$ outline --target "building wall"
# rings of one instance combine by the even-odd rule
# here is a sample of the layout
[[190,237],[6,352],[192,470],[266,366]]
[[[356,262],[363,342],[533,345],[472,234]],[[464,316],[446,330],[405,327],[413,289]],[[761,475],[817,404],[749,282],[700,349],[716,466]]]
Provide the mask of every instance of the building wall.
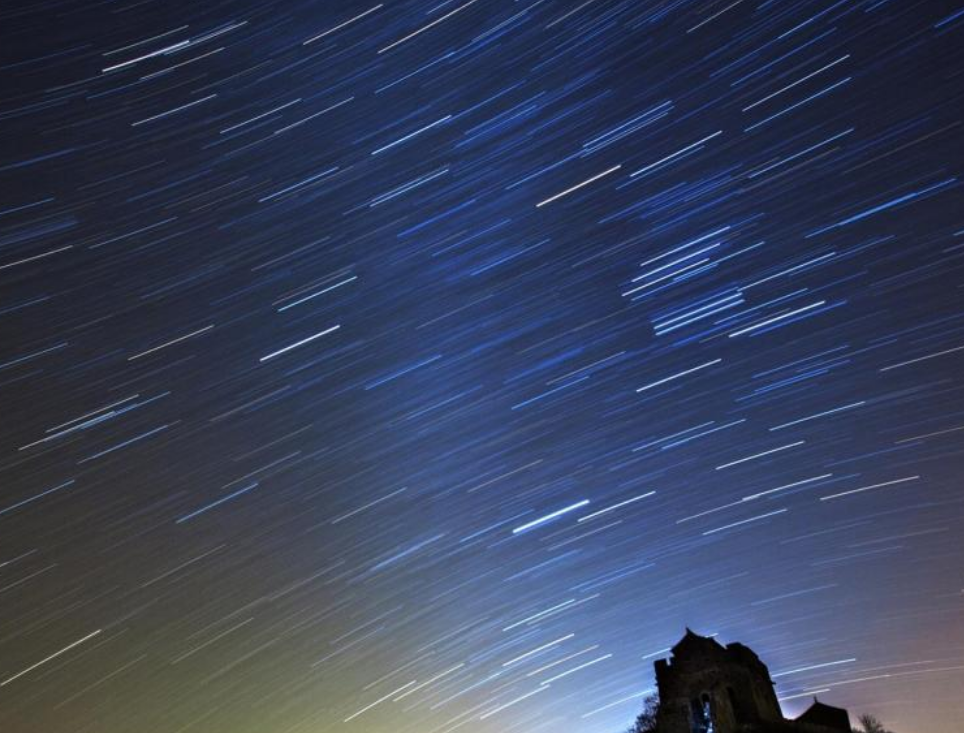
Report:
[[766,667],[754,657],[746,657],[742,652],[731,653],[719,646],[717,651],[708,646],[704,653],[696,653],[680,658],[674,657],[671,664],[662,659],[655,665],[661,701],[659,724],[660,733],[701,733],[704,729],[701,725],[703,702],[709,700],[714,726],[714,733],[737,733],[741,726],[783,720],[781,712]]

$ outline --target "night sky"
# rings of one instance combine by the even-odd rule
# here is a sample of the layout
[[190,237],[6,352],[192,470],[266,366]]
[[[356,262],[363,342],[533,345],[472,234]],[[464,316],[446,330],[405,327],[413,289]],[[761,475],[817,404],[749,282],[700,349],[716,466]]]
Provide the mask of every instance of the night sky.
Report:
[[899,733],[957,733],[964,717],[964,168],[964,8],[960,1],[868,0],[263,2],[15,0],[0,7],[0,722],[4,733],[617,733],[630,723],[653,684],[652,664],[688,627],[754,648],[771,668],[786,715],[798,714],[812,698],[878,716]]

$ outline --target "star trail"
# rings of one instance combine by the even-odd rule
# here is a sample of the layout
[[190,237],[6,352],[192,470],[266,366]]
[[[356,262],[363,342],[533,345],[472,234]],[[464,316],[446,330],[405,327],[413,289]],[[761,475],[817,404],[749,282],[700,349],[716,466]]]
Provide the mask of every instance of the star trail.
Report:
[[769,664],[786,714],[801,712],[811,697],[878,716],[899,733],[957,733],[964,713],[964,142],[964,10],[958,0],[458,0],[231,2],[16,0],[0,8],[0,726],[8,733],[491,733],[625,730],[654,684],[652,665],[685,629],[749,644]]

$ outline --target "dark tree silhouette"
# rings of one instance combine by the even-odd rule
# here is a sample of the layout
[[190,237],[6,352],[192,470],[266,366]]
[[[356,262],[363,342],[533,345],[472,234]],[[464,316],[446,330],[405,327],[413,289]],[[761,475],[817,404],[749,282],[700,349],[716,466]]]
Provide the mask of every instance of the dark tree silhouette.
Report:
[[864,714],[859,717],[860,728],[853,728],[854,733],[892,733],[883,725],[879,719],[872,715],[868,714]]
[[654,693],[647,696],[644,700],[643,709],[637,717],[633,725],[628,729],[626,733],[657,733],[657,717],[659,709],[659,696]]

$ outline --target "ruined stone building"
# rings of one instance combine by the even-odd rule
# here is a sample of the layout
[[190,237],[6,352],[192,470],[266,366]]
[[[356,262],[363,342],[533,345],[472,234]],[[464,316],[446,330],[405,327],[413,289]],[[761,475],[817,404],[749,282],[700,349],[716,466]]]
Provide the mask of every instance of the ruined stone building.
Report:
[[783,717],[768,670],[753,651],[739,643],[730,643],[724,647],[712,638],[700,636],[687,629],[685,636],[671,649],[672,658],[655,661],[655,668],[660,700],[658,723],[659,733],[851,733],[848,711],[820,703],[815,698],[813,705],[795,720],[788,720]]

